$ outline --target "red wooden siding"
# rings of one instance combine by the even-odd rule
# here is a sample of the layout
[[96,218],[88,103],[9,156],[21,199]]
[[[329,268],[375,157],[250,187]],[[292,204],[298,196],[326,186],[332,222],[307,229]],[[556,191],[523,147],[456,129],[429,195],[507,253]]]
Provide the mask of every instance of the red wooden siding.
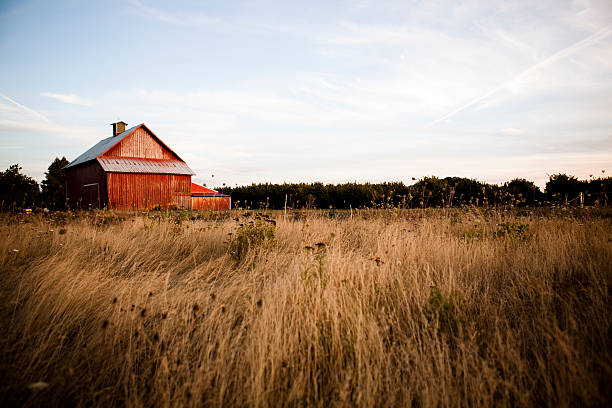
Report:
[[66,194],[68,199],[67,203],[68,207],[74,210],[81,209],[89,209],[104,208],[107,204],[107,191],[106,178],[100,164],[96,161],[92,161],[72,168],[66,169]]
[[172,208],[189,209],[191,204],[190,192],[191,186],[191,176],[166,174],[145,174],[123,173],[107,173],[109,209],[129,210],[134,209],[150,209],[158,207],[165,208]]
[[231,199],[229,196],[223,197],[213,197],[191,196],[191,209],[202,210],[229,210],[231,207]]
[[176,160],[177,158],[174,154],[163,147],[147,130],[142,127],[140,127],[131,134],[123,139],[120,143],[115,146],[109,151],[103,154],[102,157],[129,157],[153,159],[167,159]]

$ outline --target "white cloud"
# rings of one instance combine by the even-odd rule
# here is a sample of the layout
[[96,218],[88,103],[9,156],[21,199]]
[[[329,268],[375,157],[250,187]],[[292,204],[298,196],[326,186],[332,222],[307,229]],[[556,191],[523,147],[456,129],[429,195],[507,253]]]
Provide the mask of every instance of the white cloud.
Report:
[[52,135],[64,139],[80,139],[90,141],[100,139],[101,133],[93,129],[81,126],[66,126],[56,123],[40,112],[24,105],[5,95],[0,92],[0,97],[11,103],[8,104],[0,102],[0,134],[7,135],[26,132],[33,134],[41,134]]
[[500,130],[500,132],[502,135],[509,136],[516,136],[524,134],[524,131],[520,129],[508,127],[509,128],[504,128]]
[[86,127],[72,127],[51,123],[32,122],[24,121],[19,121],[0,119],[0,132],[5,133],[18,131],[59,136],[63,139],[81,140],[89,143],[96,142],[104,136],[101,131],[100,131]]
[[139,12],[149,17],[162,22],[177,25],[205,25],[217,22],[217,19],[201,13],[193,14],[182,13],[182,14],[170,12],[146,5],[142,2],[137,0],[132,0],[132,3]]
[[566,58],[584,49],[608,38],[612,33],[612,26],[608,26],[603,28],[583,39],[549,56],[537,63],[524,70],[513,78],[493,88],[432,122],[432,125],[446,120],[471,107],[483,102],[495,94],[504,90],[516,93],[522,91],[531,77],[537,76],[540,70],[564,58]]
[[[16,112],[23,111],[35,117],[39,120],[42,120],[47,123],[50,123],[50,120],[46,116],[39,112],[35,110],[23,105],[19,103],[13,99],[1,93],[0,92],[0,97],[1,97],[10,102],[14,107],[9,107],[5,105],[2,106],[2,109],[0,109],[0,114],[5,112],[9,112],[13,113]],[[20,109],[15,109],[15,107],[18,108]]]
[[83,106],[91,106],[92,103],[86,99],[73,94],[64,94],[56,93],[47,92],[40,94],[43,96],[58,100],[65,103],[78,105]]

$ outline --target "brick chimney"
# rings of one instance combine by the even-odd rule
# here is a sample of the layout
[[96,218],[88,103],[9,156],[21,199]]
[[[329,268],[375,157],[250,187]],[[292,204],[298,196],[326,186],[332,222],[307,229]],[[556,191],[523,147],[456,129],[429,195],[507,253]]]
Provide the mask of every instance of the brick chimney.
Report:
[[115,123],[112,123],[113,129],[113,137],[119,135],[117,134],[123,133],[126,129],[127,123],[126,123],[122,121],[119,121]]

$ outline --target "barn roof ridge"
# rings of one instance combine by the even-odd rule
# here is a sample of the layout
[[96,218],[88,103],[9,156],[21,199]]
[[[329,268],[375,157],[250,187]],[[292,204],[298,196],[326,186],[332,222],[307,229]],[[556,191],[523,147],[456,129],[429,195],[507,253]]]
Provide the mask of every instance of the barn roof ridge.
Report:
[[100,140],[99,142],[83,153],[63,168],[71,168],[97,159],[117,145],[119,142],[139,128],[143,127],[166,149],[174,155],[180,162],[185,162],[171,149],[150,129],[143,123],[141,123],[132,127],[117,135]]

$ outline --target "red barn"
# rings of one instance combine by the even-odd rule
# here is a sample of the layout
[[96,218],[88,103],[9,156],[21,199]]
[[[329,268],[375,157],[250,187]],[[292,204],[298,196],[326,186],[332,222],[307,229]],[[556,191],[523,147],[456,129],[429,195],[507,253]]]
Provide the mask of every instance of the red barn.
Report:
[[187,209],[191,208],[191,177],[194,173],[181,158],[166,145],[146,126],[142,124],[126,130],[126,122],[113,123],[113,136],[99,142],[65,167],[67,203],[73,209],[107,208],[124,210],[131,209],[172,208]]
[[231,196],[223,194],[195,183],[191,183],[191,208],[201,210],[222,210],[231,208]]

